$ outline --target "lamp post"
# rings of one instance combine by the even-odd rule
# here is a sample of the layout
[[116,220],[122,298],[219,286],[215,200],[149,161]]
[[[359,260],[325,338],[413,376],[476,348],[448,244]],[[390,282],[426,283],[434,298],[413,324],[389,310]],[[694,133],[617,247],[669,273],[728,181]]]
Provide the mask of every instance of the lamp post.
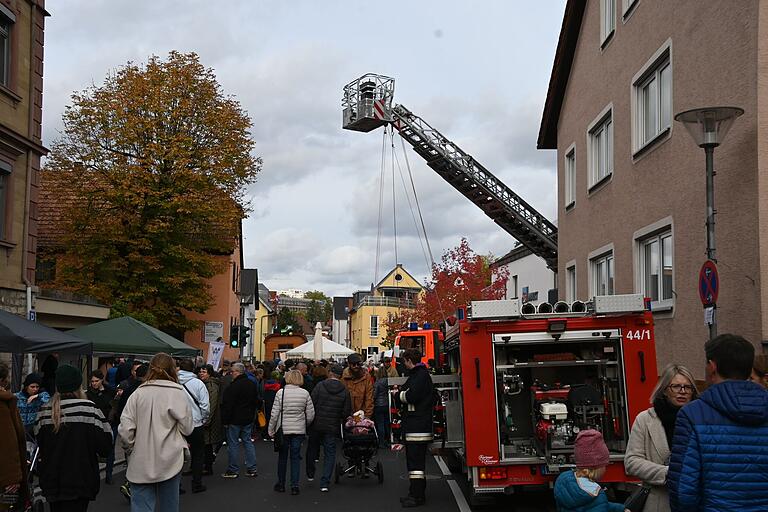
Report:
[[[705,150],[706,172],[706,198],[707,258],[716,264],[715,239],[714,179],[714,148],[721,144],[736,118],[744,113],[743,109],[736,107],[705,107],[685,111],[675,115],[675,120],[683,124],[697,145]],[[709,323],[709,331],[710,339],[717,335],[717,325],[715,313],[716,304],[712,303],[712,317]]]
[[248,315],[247,320],[249,324],[250,330],[250,341],[251,347],[250,352],[251,360],[253,360],[255,346],[254,345],[255,334],[253,329],[256,317]]

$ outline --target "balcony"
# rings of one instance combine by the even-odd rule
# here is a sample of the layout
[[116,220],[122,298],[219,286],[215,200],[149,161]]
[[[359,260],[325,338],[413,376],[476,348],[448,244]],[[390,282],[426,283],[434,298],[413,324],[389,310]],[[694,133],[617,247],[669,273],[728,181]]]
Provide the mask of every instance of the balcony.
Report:
[[396,298],[397,297],[391,297],[369,296],[371,295],[365,297],[357,304],[357,308],[365,306],[394,307],[392,308],[406,308],[411,309],[415,308],[415,302],[412,300]]

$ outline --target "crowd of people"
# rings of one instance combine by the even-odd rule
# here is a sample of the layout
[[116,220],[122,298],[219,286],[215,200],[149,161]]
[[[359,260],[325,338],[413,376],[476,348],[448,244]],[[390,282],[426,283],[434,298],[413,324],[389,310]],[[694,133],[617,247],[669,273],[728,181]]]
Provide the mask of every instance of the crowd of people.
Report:
[[[57,363],[51,380],[37,373],[27,375],[19,392],[9,392],[9,368],[0,363],[0,493],[23,501],[29,497],[27,472],[30,441],[39,449],[38,482],[52,512],[86,510],[100,490],[101,462],[105,462],[105,484],[112,484],[116,442],[123,448],[127,460],[126,481],[119,489],[130,499],[132,512],[178,511],[180,494],[186,492],[182,476],[191,476],[190,492],[205,492],[204,476],[212,476],[215,457],[226,452],[227,466],[220,478],[258,477],[259,470],[254,441],[271,440],[276,454],[274,492],[300,494],[302,473],[311,482],[319,471],[319,491],[329,492],[342,427],[354,435],[375,429],[382,447],[389,443],[389,402],[394,399],[407,409],[402,425],[409,479],[409,494],[400,500],[404,508],[425,504],[426,446],[431,437],[434,388],[419,351],[407,350],[397,366],[388,360],[370,369],[356,353],[342,361],[222,362],[221,368],[159,353],[148,362],[121,359],[105,371],[93,370],[84,392],[81,369]],[[725,334],[705,343],[707,385],[702,393],[690,370],[678,364],[665,367],[650,398],[650,407],[638,415],[632,426],[624,461],[627,474],[642,480],[642,511],[768,510],[768,356],[755,356],[753,345],[740,336]],[[559,511],[625,510],[624,504],[610,502],[600,483],[610,463],[610,453],[599,430],[582,430],[575,439],[575,470],[561,473],[553,488]],[[393,394],[387,379],[407,375],[406,383]]]

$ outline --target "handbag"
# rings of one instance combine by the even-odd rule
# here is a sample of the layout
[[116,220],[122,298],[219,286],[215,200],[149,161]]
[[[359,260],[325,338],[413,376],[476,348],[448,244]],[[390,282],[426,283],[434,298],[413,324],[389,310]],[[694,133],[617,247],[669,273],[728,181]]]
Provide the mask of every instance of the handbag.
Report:
[[632,512],[642,512],[651,489],[647,486],[643,485],[638,487],[627,499],[624,504],[624,508]]
[[284,443],[283,423],[283,409],[285,398],[285,387],[281,398],[281,403],[279,417],[279,427],[276,431],[274,435],[273,442],[275,452],[279,452],[281,450]]
[[266,417],[264,411],[260,409],[257,414],[257,424],[259,428],[264,428],[266,425]]

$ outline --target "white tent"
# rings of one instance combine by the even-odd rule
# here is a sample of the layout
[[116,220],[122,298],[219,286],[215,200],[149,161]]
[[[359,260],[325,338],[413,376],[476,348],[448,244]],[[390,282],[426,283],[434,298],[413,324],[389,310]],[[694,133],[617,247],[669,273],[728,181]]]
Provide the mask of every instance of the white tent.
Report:
[[[326,357],[331,357],[346,356],[354,352],[354,351],[327,338],[322,337],[322,351],[321,358]],[[297,357],[310,359],[315,358],[315,348],[314,339],[290,350],[286,353],[287,357],[298,358]]]

